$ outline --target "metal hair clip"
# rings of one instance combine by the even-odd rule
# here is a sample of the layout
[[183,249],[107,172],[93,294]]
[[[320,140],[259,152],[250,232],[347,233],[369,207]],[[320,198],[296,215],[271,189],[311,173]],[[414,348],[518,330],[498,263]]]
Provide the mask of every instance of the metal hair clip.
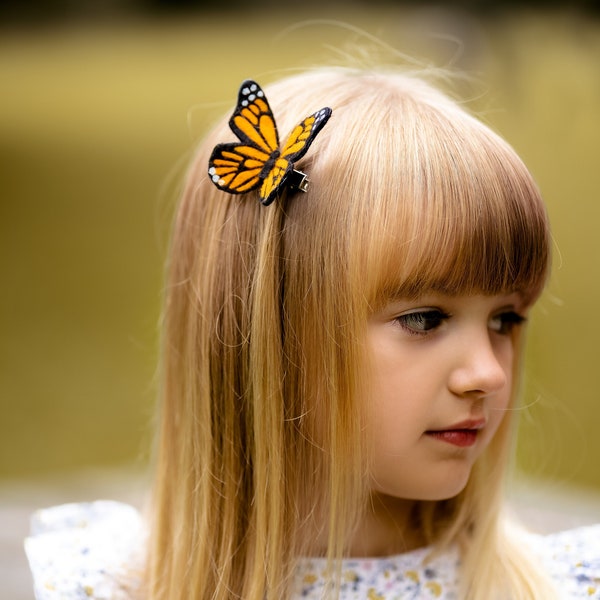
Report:
[[294,163],[304,156],[315,138],[331,116],[332,110],[327,106],[307,117],[296,126],[280,150],[279,139],[275,120],[264,93],[258,84],[251,80],[246,80],[242,84],[239,92],[237,106],[228,124],[240,142],[218,144],[214,149],[209,160],[208,174],[215,185],[223,191],[234,194],[241,194],[258,188],[260,201],[264,205],[270,205],[283,189],[307,191],[309,182],[305,173],[294,169]]
[[289,174],[287,182],[288,189],[293,190],[298,190],[307,193],[310,181],[305,173],[299,170],[293,169]]

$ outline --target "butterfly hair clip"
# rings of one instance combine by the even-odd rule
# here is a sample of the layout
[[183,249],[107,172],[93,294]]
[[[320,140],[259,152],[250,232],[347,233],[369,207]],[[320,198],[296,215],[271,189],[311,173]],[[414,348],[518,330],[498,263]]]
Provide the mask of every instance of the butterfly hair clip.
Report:
[[229,122],[230,127],[240,142],[218,144],[214,149],[209,160],[208,173],[213,183],[221,190],[233,194],[241,194],[258,188],[260,201],[265,206],[271,204],[284,188],[295,190],[308,191],[308,179],[306,174],[294,169],[294,163],[304,156],[315,138],[331,116],[332,110],[326,106],[304,119],[294,128],[281,149],[275,120],[263,90],[255,81],[246,80],[241,84],[236,108]]

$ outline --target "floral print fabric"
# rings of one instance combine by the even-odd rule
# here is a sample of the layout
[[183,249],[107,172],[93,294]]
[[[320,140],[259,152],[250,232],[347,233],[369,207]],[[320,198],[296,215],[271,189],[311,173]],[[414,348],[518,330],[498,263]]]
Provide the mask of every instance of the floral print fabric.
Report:
[[[101,501],[85,504],[70,504],[39,511],[33,516],[31,536],[24,543],[33,575],[36,600],[127,600],[130,592],[139,586],[146,535],[142,518],[134,508],[117,502]],[[429,599],[458,600],[457,579],[459,556],[454,548],[426,562],[428,552],[426,548],[403,554],[384,558],[350,559],[342,561],[341,600],[396,600]],[[529,535],[524,541],[541,560],[554,580],[561,599],[575,599],[600,600],[600,524],[546,536]],[[303,559],[299,568],[296,583],[296,598],[310,600],[321,599],[327,588],[324,559]]]

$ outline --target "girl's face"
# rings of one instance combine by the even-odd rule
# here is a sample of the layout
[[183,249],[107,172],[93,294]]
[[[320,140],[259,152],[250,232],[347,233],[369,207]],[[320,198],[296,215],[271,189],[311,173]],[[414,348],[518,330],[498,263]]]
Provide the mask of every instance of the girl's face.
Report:
[[465,487],[473,464],[493,437],[510,402],[517,329],[525,318],[525,307],[518,293],[493,296],[451,296],[436,291],[414,300],[394,299],[369,319],[367,334],[373,364],[368,411],[371,446],[371,488],[376,494],[412,500],[440,500],[455,496]]

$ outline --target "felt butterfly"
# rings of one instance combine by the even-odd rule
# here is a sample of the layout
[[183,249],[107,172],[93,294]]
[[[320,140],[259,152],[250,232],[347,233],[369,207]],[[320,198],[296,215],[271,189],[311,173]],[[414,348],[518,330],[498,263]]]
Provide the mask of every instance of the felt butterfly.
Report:
[[281,149],[275,120],[263,90],[257,83],[251,80],[245,80],[241,85],[235,110],[229,122],[230,127],[240,142],[217,144],[210,157],[208,173],[212,181],[219,189],[232,194],[241,194],[255,189],[259,189],[259,197],[262,205],[269,205],[280,193],[285,186],[306,191],[308,184],[307,175],[294,169],[294,163],[304,156],[316,136],[326,123],[332,112],[330,108],[323,108],[301,121],[293,130]]

